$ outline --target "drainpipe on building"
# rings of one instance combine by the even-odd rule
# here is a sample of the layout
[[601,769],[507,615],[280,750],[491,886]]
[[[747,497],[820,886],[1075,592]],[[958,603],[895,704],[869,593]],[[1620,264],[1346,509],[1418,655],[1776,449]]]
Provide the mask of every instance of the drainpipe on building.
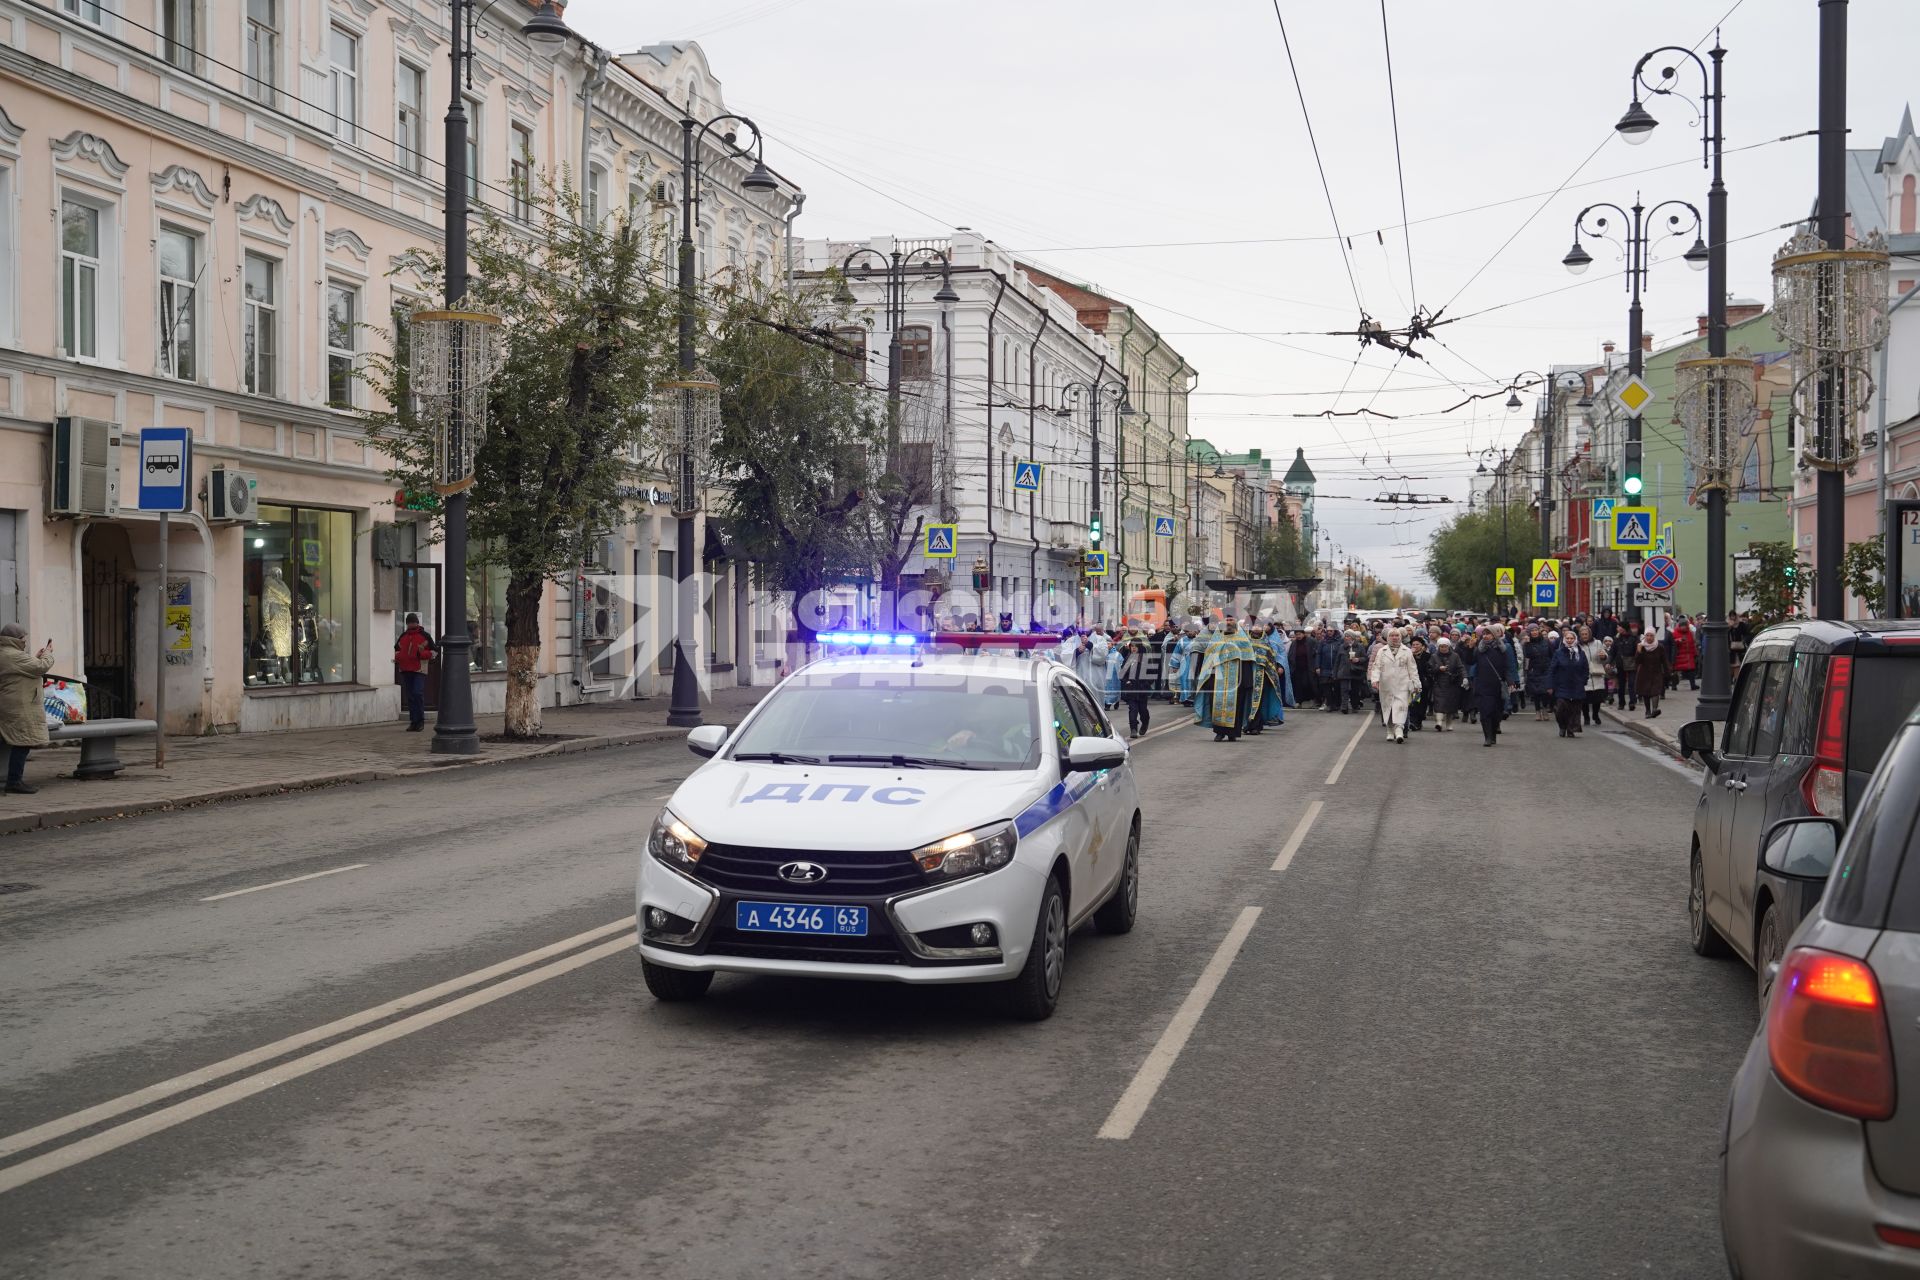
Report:
[[799,215],[806,200],[806,192],[795,192],[789,210],[783,219],[784,224],[786,268],[785,273],[787,288],[792,289],[794,272],[794,247],[793,224]]
[[[1045,306],[1040,305],[1040,323],[1034,335],[1029,353],[1029,388],[1028,403],[1029,429],[1029,458],[1034,457],[1036,448],[1036,420],[1038,400],[1037,375],[1037,356],[1042,339],[1051,321],[1051,314]],[[1029,579],[1033,600],[1030,610],[1038,621],[1038,609],[1041,592],[1037,572],[1037,514],[1042,494],[1036,494],[1029,511],[1030,566]]]
[[[987,355],[987,388],[983,402],[985,406],[986,512],[987,556],[990,583],[997,583],[997,534],[994,527],[994,459],[995,437],[994,423],[997,352],[995,328],[1008,282],[1002,275],[986,327]],[[983,628],[986,620],[982,617]]]
[[[1148,576],[1153,577],[1155,537],[1152,530],[1154,487],[1146,460],[1143,455],[1142,465],[1147,495],[1147,525],[1144,531]],[[1151,359],[1164,340],[1156,330],[1153,343],[1142,357],[1142,400],[1146,398],[1147,379],[1150,373]],[[1139,410],[1145,417],[1140,435],[1145,455],[1144,445],[1146,438],[1146,426],[1153,422],[1152,414],[1142,405]],[[1133,315],[1129,312],[1130,322]]]
[[606,81],[606,71],[611,55],[605,50],[589,42],[584,42],[583,53],[589,64],[589,73],[581,88],[583,108],[579,160],[576,176],[580,206],[580,216],[583,222],[586,216],[588,171],[590,159],[590,147],[595,91]]

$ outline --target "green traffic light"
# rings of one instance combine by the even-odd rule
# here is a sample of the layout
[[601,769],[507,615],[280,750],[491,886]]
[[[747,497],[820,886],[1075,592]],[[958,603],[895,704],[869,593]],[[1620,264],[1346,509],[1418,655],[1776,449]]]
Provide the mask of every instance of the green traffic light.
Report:
[[1638,497],[1643,492],[1643,479],[1638,476],[1627,476],[1623,483],[1624,492],[1631,497]]

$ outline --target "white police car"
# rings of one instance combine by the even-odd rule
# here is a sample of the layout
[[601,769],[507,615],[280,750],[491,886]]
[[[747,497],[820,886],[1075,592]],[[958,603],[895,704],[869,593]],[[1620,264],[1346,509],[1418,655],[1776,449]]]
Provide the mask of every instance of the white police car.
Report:
[[710,760],[683,781],[655,822],[640,860],[637,890],[640,950],[646,985],[662,1001],[691,1000],[705,994],[715,972],[768,973],[920,983],[1003,982],[1010,1012],[1035,1021],[1051,1015],[1061,990],[1070,932],[1089,917],[1105,933],[1128,932],[1137,910],[1141,814],[1127,749],[1086,687],[1068,669],[1015,650],[956,651],[939,637],[835,636],[840,651],[789,676],[731,734],[717,725],[692,730],[689,747]]

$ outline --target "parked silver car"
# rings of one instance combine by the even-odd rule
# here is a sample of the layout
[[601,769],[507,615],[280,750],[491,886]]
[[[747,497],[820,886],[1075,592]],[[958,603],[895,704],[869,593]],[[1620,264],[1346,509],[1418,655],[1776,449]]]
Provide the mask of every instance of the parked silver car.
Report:
[[1825,888],[1816,907],[1787,941],[1776,967],[1761,1023],[1733,1084],[1722,1151],[1722,1225],[1729,1265],[1742,1279],[1920,1276],[1920,716],[1919,711],[1906,718],[1855,806],[1847,829],[1831,817],[1792,817],[1769,828],[1761,856],[1770,875]]

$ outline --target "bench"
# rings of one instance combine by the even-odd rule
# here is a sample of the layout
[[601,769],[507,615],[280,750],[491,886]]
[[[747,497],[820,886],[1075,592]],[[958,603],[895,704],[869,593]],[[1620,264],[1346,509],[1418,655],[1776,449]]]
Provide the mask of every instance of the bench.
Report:
[[123,737],[137,737],[155,734],[158,729],[157,722],[150,720],[111,718],[53,727],[48,730],[52,744],[76,741],[81,743],[81,761],[72,776],[79,779],[113,778],[124,766],[116,754],[118,740]]

